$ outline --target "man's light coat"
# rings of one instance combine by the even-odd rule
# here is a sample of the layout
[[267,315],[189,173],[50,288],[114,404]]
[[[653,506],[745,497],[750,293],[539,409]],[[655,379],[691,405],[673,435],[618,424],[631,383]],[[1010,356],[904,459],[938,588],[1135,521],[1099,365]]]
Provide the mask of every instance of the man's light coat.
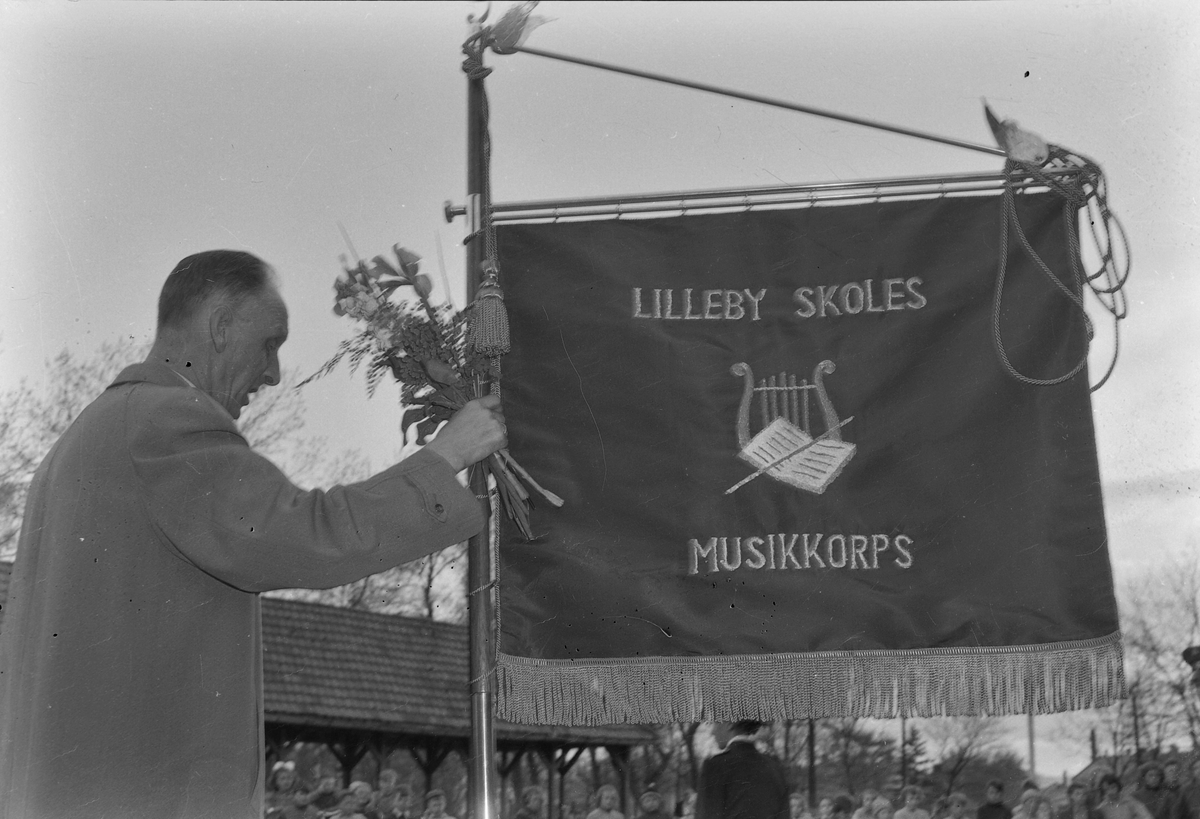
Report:
[[324,588],[344,584],[464,540],[483,527],[481,504],[458,483],[449,463],[425,450],[361,483],[324,492],[299,490],[270,462],[251,451],[225,408],[164,365],[142,364],[129,367],[77,420],[40,465],[30,491],[0,639],[0,819],[67,819],[74,817],[257,819],[261,816],[264,756],[259,592],[288,587]]

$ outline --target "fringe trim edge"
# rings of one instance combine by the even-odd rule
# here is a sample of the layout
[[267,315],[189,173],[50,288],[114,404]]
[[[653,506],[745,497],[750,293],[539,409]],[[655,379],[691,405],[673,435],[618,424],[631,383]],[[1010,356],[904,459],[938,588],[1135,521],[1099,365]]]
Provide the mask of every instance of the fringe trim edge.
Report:
[[1117,632],[1097,639],[1034,645],[681,657],[614,658],[578,661],[534,659],[499,653],[497,667],[497,717],[513,723],[559,725],[655,724],[677,722],[862,717],[885,718],[938,716],[1040,714],[1104,707],[1125,696],[1121,634]]

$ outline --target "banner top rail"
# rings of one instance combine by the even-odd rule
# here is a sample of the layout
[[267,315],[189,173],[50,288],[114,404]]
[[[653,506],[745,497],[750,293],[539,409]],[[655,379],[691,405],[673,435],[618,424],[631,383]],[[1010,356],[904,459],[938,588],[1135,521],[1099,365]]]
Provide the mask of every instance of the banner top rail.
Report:
[[[929,197],[970,193],[1000,192],[1006,183],[1022,190],[1044,188],[1044,184],[1031,177],[1015,181],[1001,172],[978,172],[961,174],[785,185],[629,194],[585,198],[532,200],[493,204],[490,211],[495,222],[580,218],[618,218],[623,216],[700,210],[754,208],[837,201],[910,197]],[[466,206],[446,201],[443,212],[447,222],[466,214]],[[1078,175],[1083,169],[1076,167],[1044,169],[1046,175],[1059,178]]]

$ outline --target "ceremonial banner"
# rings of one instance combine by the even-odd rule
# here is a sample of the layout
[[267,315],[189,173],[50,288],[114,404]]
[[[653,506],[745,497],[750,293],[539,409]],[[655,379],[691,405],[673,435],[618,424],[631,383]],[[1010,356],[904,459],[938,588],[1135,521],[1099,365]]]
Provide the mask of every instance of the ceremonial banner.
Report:
[[[1031,386],[1009,375],[996,352],[995,329],[1015,369],[1038,379],[1067,374],[1087,351],[1082,313],[1012,239],[998,327],[992,323],[999,254],[1000,196],[981,196],[650,219],[498,226],[497,241],[514,347],[504,364],[503,395],[511,449],[526,469],[566,500],[564,508],[536,507],[533,543],[505,531],[499,552],[500,628],[498,716],[509,721],[560,724],[648,723],[707,719],[1037,713],[1103,706],[1123,695],[1121,646],[1108,557],[1086,371],[1056,386]],[[1030,241],[1052,271],[1071,280],[1062,201],[1047,193],[1018,195],[1017,209]]]

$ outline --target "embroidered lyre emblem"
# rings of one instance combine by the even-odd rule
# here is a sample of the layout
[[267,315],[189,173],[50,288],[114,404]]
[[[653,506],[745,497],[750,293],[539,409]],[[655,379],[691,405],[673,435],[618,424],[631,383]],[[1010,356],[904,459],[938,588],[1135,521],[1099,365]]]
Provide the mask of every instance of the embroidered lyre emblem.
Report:
[[[756,471],[725,491],[729,494],[764,474],[780,482],[816,494],[822,494],[850,460],[856,449],[855,445],[842,440],[840,429],[853,419],[840,421],[824,387],[823,378],[836,370],[833,361],[823,360],[814,370],[811,384],[785,373],[763,379],[756,386],[750,366],[743,362],[731,366],[731,375],[744,377],[744,388],[737,418],[738,457],[752,466]],[[811,435],[809,390],[815,391],[825,425],[825,431],[815,438]],[[758,393],[763,428],[755,435],[750,436],[750,417],[755,393]]]

